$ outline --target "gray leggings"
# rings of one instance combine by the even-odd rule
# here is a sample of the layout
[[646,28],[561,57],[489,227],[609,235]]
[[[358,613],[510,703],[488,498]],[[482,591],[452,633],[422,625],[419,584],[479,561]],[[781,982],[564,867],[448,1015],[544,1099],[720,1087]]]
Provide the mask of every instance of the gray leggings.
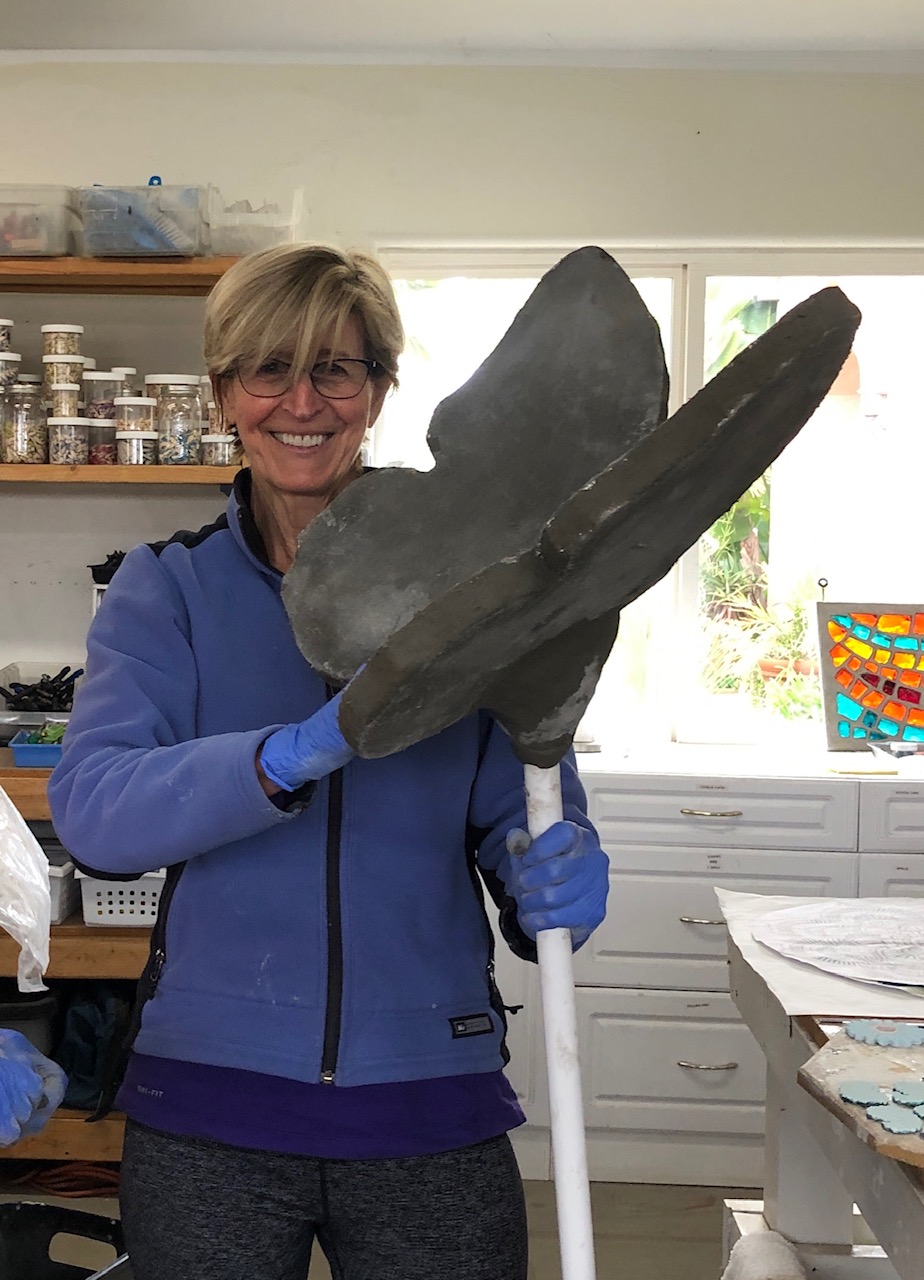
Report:
[[175,1136],[128,1121],[120,1179],[122,1216],[134,1280],[305,1280],[315,1236],[327,1258],[334,1280],[527,1280],[527,1234],[524,1199],[518,1169],[507,1134],[452,1152],[408,1158],[364,1160],[319,1159],[239,1148],[201,1139]]

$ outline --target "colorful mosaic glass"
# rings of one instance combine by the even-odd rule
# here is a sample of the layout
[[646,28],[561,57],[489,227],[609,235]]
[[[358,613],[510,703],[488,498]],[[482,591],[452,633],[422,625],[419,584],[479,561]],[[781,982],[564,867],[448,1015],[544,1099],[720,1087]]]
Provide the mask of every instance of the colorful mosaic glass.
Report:
[[820,603],[818,607],[819,647],[822,663],[822,683],[828,744],[831,749],[860,749],[875,741],[924,742],[924,606]]

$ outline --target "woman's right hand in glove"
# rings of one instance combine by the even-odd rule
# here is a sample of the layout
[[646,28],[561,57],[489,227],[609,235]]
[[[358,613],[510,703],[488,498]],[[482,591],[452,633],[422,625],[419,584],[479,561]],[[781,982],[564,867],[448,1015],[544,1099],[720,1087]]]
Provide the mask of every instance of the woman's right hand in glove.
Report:
[[302,722],[285,726],[271,734],[264,742],[258,755],[258,767],[270,782],[287,791],[294,791],[308,781],[322,779],[345,765],[355,754],[340,732],[338,716],[342,692],[339,692],[318,711]]

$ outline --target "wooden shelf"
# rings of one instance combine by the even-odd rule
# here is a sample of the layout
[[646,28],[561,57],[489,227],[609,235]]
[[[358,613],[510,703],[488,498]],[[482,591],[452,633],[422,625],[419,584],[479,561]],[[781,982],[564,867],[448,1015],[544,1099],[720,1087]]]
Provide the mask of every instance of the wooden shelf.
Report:
[[[51,928],[50,960],[45,979],[139,979],[148,957],[150,946],[150,929],[137,927],[91,927],[84,924],[81,914],[75,914],[64,923]],[[16,976],[20,947],[9,934],[0,929],[0,977]]]
[[21,814],[27,820],[48,820],[50,816],[46,792],[47,781],[50,776],[50,769],[36,768],[19,768],[14,765],[12,752],[8,747],[0,748],[0,785]]
[[124,1136],[125,1118],[121,1113],[112,1113],[100,1121],[88,1123],[88,1112],[61,1108],[51,1118],[41,1133],[21,1140],[3,1151],[3,1156],[32,1160],[64,1160],[102,1162],[120,1162]]
[[221,276],[238,259],[231,257],[192,258],[183,260],[154,258],[142,259],[99,259],[72,257],[58,258],[28,258],[0,257],[0,292],[34,292],[100,294],[135,294],[179,296],[205,296]]
[[137,466],[103,465],[11,464],[0,464],[0,482],[36,484],[71,484],[170,485],[231,485],[238,469],[236,465],[225,467],[191,465]]

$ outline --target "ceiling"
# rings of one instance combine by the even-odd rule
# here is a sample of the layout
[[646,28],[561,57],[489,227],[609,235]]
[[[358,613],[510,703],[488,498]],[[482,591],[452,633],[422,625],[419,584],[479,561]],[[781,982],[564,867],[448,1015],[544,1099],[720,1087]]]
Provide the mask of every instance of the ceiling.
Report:
[[924,72],[924,2],[915,0],[638,0],[324,0],[148,0],[0,0],[0,61],[31,60],[34,51],[65,59],[118,55],[121,50],[142,58],[194,58],[332,63],[469,65],[494,64],[899,71]]

